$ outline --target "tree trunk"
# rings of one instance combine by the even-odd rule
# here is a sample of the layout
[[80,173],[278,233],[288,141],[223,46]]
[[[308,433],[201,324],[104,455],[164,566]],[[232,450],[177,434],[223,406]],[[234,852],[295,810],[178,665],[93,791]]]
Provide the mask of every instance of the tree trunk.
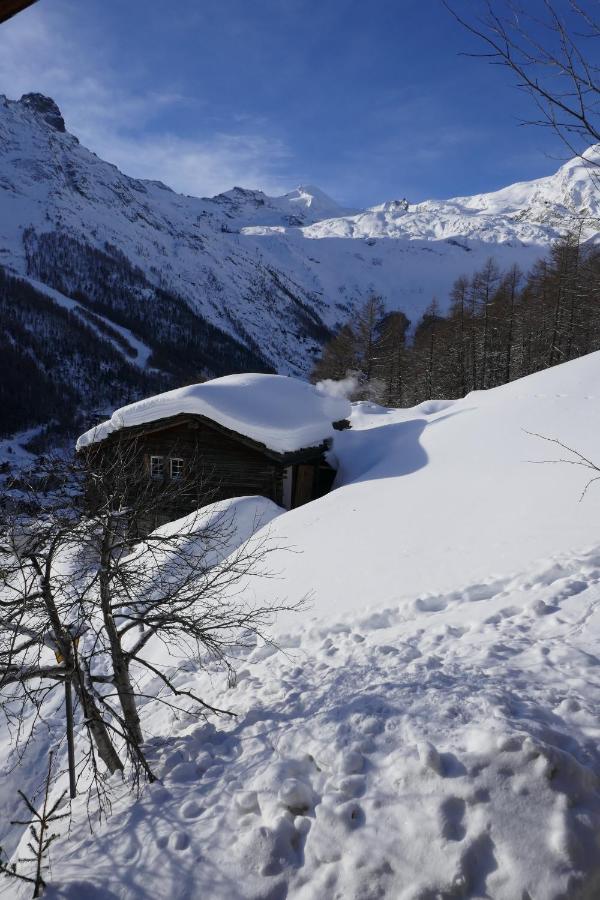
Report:
[[[102,717],[93,697],[84,685],[81,677],[75,677],[74,682],[75,690],[82,707],[86,721],[95,743],[99,756],[111,774],[118,770],[123,770],[123,765],[118,755]],[[63,626],[55,603],[48,573],[48,566],[53,558],[50,556],[46,566],[46,572],[43,572],[36,557],[32,557],[32,562],[41,578],[41,587],[43,599],[53,631],[54,639],[63,658],[66,671],[78,671],[76,666],[71,635]]]
[[110,735],[93,697],[84,685],[79,671],[73,681],[73,685],[83,710],[87,725],[92,736],[100,758],[111,774],[118,770],[122,771],[124,767],[111,739]]
[[109,641],[114,680],[128,735],[134,745],[139,748],[143,742],[143,736],[136,704],[134,691],[131,683],[128,662],[122,647],[117,628],[112,613],[110,582],[110,575],[112,563],[112,552],[110,538],[110,523],[106,528],[106,534],[102,544],[99,583],[101,608],[107,635]]

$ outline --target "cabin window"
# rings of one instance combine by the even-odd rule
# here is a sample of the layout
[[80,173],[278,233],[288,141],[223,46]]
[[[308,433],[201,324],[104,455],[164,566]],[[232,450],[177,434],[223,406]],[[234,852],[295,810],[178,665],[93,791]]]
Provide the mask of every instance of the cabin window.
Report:
[[170,475],[171,479],[176,480],[180,479],[183,475],[184,467],[184,461],[182,458],[178,458],[172,457],[170,460]]
[[150,458],[150,477],[154,479],[160,479],[164,477],[164,457],[152,455]]

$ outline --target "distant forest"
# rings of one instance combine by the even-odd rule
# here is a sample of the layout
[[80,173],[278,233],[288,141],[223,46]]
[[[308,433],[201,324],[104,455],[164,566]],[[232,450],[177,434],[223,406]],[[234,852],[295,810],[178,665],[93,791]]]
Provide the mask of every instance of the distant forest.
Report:
[[[193,312],[181,298],[151,284],[141,270],[131,264],[118,248],[108,244],[101,250],[82,243],[62,232],[39,234],[28,228],[23,237],[29,274],[79,303],[78,312],[63,308],[46,294],[0,266],[0,438],[43,425],[43,432],[30,443],[30,450],[41,451],[89,426],[110,410],[162,390],[232,372],[272,370],[256,349],[246,347]],[[151,349],[148,370],[142,370],[131,361],[133,350],[106,320],[129,329]]]
[[60,306],[25,281],[14,277],[0,267],[0,330],[2,349],[0,356],[0,437],[43,424],[51,425],[54,434],[71,433],[80,425],[79,417],[84,408],[89,413],[123,398],[135,399],[157,389],[165,381],[155,374],[145,374],[128,362],[109,340],[104,340],[77,314]]
[[388,312],[379,296],[371,296],[327,344],[312,373],[312,380],[341,379],[351,374],[357,380],[352,399],[367,399],[389,406],[412,406],[430,398],[449,399],[461,397],[471,391],[487,389],[600,349],[600,247],[581,243],[577,234],[569,234],[552,246],[548,257],[537,262],[527,274],[515,266],[502,272],[492,258],[471,277],[459,277],[452,287],[449,311],[443,315],[434,299],[411,334],[409,318],[402,312]]
[[[78,313],[65,309],[30,284],[0,268],[0,438],[43,424],[44,430],[30,447],[38,452],[54,445],[61,435],[70,437],[119,405],[181,384],[231,372],[268,369],[258,352],[243,346],[193,313],[181,299],[150,285],[142,272],[131,265],[116,248],[92,249],[63,234],[37,235],[30,231],[25,236],[29,272],[80,303]],[[326,344],[312,374],[312,380],[355,378],[354,399],[368,399],[390,406],[412,406],[428,399],[461,397],[470,391],[490,388],[600,348],[600,247],[582,243],[576,234],[568,234],[526,274],[515,267],[501,272],[492,258],[474,275],[457,279],[452,289],[448,311],[443,314],[434,300],[414,329],[404,312],[389,312],[379,296],[368,297],[349,322]],[[107,324],[107,319],[138,334],[151,348],[150,369],[143,371],[134,365],[120,335]]]

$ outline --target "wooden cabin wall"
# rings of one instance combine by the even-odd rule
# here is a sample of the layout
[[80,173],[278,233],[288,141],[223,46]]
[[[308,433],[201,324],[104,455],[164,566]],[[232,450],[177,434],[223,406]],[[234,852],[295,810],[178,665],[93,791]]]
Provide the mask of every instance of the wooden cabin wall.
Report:
[[[160,505],[144,516],[138,516],[134,530],[141,537],[158,526],[181,517],[206,504],[222,499],[252,495],[265,496],[279,505],[284,505],[284,499],[293,508],[321,496],[330,489],[335,473],[322,457],[286,466],[251,446],[198,419],[190,419],[159,427],[149,423],[147,429],[137,429],[126,437],[116,436],[89,449],[88,455],[98,454],[107,462],[116,452],[119,461],[128,457],[129,453],[119,455],[119,448],[130,447],[132,466],[130,497],[133,506],[140,489],[139,479],[143,480],[143,494],[155,484],[157,493],[161,493]],[[185,467],[180,489],[170,495],[161,488],[162,479],[151,479],[150,456],[163,456],[165,474],[164,481],[171,484],[169,462],[172,457],[181,458]],[[284,497],[284,476],[287,471],[289,478],[288,488]],[[88,495],[89,507],[94,505],[91,491]]]
[[143,455],[148,479],[150,476],[150,456],[164,456],[165,476],[169,480],[169,458],[182,457],[192,487],[188,498],[180,495],[176,502],[165,506],[153,522],[140,523],[140,531],[145,532],[187,514],[200,505],[238,496],[257,495],[268,497],[278,504],[282,504],[282,490],[283,468],[268,457],[201,422],[189,422],[166,429],[139,435],[136,440],[139,453]]

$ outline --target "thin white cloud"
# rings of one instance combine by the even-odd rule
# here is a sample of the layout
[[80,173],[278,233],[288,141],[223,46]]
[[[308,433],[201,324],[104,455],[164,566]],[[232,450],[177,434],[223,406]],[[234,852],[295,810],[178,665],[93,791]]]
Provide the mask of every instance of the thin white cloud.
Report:
[[[74,33],[68,3],[55,0],[52,4],[37,5],[5,24],[0,32],[0,91],[14,100],[26,92],[37,91],[53,97],[60,107],[69,130],[78,136],[83,144],[130,175],[163,181],[176,190],[191,194],[209,196],[237,185],[260,188],[268,193],[280,193],[290,187],[282,169],[291,156],[282,139],[265,136],[268,132],[263,123],[252,123],[243,113],[232,117],[232,133],[221,131],[184,138],[159,128],[160,111],[177,104],[189,106],[191,115],[197,115],[202,102],[173,90],[133,92],[123,87],[123,77],[118,79],[101,48],[103,41],[92,48],[81,35]],[[239,132],[233,130],[241,123],[244,129]]]
[[255,135],[215,134],[205,141],[189,140],[172,135],[162,135],[140,138],[123,137],[114,134],[108,137],[105,153],[97,148],[104,143],[100,137],[95,143],[96,152],[118,165],[126,173],[142,178],[159,179],[178,191],[198,196],[211,196],[236,185],[260,189],[269,194],[278,194],[287,190],[288,180],[264,167],[267,159],[273,168],[279,160],[284,161],[290,156],[283,144]]

